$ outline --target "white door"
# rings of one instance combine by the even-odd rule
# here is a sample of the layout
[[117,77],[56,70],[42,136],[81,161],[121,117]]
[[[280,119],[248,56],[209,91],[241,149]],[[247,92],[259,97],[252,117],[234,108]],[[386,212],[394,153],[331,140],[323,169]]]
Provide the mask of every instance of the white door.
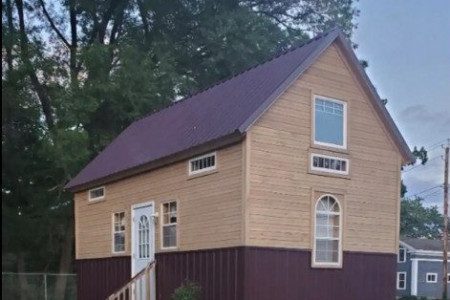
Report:
[[136,275],[148,265],[148,263],[154,260],[155,244],[155,232],[154,211],[154,202],[147,202],[145,203],[137,204],[132,207],[132,245],[132,276]]

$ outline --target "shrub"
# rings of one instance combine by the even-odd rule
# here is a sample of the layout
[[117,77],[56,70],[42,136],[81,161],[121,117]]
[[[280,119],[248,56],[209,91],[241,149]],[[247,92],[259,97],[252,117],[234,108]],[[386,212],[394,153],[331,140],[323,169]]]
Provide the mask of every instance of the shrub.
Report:
[[189,281],[185,281],[181,286],[176,289],[172,295],[172,300],[200,300],[201,294],[201,288],[197,283]]

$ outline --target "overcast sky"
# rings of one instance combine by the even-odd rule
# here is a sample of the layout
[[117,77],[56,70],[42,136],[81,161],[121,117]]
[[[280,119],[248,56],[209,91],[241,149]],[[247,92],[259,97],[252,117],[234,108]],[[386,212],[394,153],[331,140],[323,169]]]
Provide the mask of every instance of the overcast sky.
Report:
[[[408,189],[408,195],[412,196],[425,190],[443,183],[443,150],[439,145],[450,137],[450,0],[360,0],[357,6],[361,11],[353,41],[359,45],[357,52],[358,57],[369,62],[368,74],[382,98],[388,98],[388,109],[411,148],[416,145],[428,147],[430,161],[424,166],[404,168],[403,179]],[[426,196],[426,204],[442,206],[443,188],[435,188],[422,193],[418,196]]]

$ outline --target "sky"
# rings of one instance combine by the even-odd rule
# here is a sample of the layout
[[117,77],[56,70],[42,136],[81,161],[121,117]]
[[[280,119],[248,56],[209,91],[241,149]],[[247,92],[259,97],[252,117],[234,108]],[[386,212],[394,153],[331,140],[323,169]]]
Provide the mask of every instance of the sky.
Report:
[[441,145],[450,137],[450,0],[360,0],[355,6],[360,9],[360,15],[357,20],[358,25],[352,40],[360,46],[356,51],[358,58],[368,60],[369,66],[366,70],[381,97],[388,99],[387,107],[409,146],[424,146],[428,150],[429,162],[423,166],[410,166],[405,168],[402,177],[408,189],[407,196],[425,196],[425,204],[442,206],[443,198],[443,189],[435,186],[443,185],[444,175],[443,149]]

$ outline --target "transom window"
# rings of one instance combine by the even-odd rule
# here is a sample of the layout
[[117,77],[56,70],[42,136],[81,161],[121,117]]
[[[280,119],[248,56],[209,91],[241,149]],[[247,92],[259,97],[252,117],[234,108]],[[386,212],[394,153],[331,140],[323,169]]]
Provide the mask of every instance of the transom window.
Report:
[[348,159],[341,158],[323,155],[315,154],[311,154],[311,170],[347,175],[349,167],[349,163]]
[[313,263],[318,266],[322,265],[329,266],[340,266],[341,262],[341,209],[336,199],[331,196],[327,195],[320,198],[316,204],[315,215],[315,242],[313,254]]
[[124,212],[120,212],[118,213],[114,213],[113,220],[114,224],[113,225],[113,252],[116,253],[124,252],[125,250],[125,214]]
[[147,216],[146,215],[142,215],[139,220],[138,227],[138,257],[141,258],[149,258],[150,256],[150,222]]
[[209,171],[216,169],[216,165],[217,161],[216,156],[216,152],[197,157],[189,160],[189,174],[192,175]]
[[437,281],[437,273],[426,273],[426,282],[429,283],[436,283]]
[[177,202],[173,201],[173,202],[164,203],[162,207],[162,213],[163,211],[162,220],[162,248],[172,248],[177,246]]
[[397,272],[397,289],[400,290],[405,290],[406,288],[406,272]]
[[406,261],[406,249],[402,247],[399,248],[398,257],[398,262],[402,263]]
[[339,148],[346,148],[346,103],[342,101],[316,96],[314,102],[315,107],[314,114],[314,140],[315,144]]
[[105,196],[105,187],[97,187],[99,188],[90,189],[88,193],[89,197],[89,201],[95,201],[103,199]]

